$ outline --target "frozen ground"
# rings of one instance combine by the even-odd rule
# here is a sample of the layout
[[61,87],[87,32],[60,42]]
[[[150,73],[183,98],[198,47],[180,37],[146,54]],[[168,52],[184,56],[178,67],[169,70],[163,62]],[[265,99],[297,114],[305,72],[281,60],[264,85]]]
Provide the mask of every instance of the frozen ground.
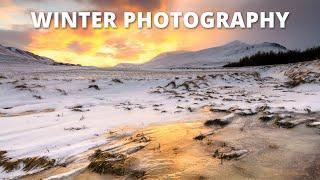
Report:
[[[116,71],[92,68],[44,65],[34,64],[17,64],[7,63],[3,61],[0,65],[0,151],[6,152],[5,156],[13,160],[31,157],[47,157],[55,160],[56,165],[67,163],[74,156],[84,152],[91,148],[107,143],[105,136],[106,132],[111,132],[115,129],[141,128],[153,123],[166,123],[172,121],[182,121],[205,120],[211,117],[202,111],[207,108],[211,111],[223,111],[244,116],[263,112],[266,117],[277,115],[281,117],[286,117],[293,113],[312,113],[320,111],[320,65],[319,61],[289,65],[284,65],[273,67],[226,69],[219,69],[203,71],[199,70],[159,71]],[[41,170],[41,168],[36,168],[29,172],[23,171],[23,164],[12,171],[7,171],[0,167],[0,178],[12,178]],[[319,127],[318,120],[306,121],[302,120],[288,121],[284,118],[279,124],[284,126],[308,123],[312,126]]]

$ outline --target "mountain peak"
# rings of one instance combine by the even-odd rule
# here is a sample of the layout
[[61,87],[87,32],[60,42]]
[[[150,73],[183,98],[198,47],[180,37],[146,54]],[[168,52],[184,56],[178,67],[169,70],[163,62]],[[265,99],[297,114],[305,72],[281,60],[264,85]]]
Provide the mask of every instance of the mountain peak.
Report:
[[247,43],[237,40],[233,41],[222,46],[234,46],[247,45]]
[[143,68],[170,68],[203,67],[219,67],[231,62],[235,62],[239,60],[244,57],[253,55],[259,52],[268,52],[272,51],[275,52],[286,51],[287,49],[283,46],[279,44],[275,43],[270,43],[250,44],[237,40],[221,46],[195,51],[186,52],[182,53],[178,51],[174,53],[163,53],[144,64],[140,66]]
[[262,43],[262,44],[271,46],[277,48],[284,49],[282,50],[286,50],[288,49],[284,46],[283,46],[280,44],[272,42],[266,42]]
[[34,60],[34,61],[46,64],[52,64],[55,62],[52,59],[45,57],[40,56],[35,54],[28,51],[23,50],[13,47],[7,47],[0,44],[0,55],[14,57],[24,59]]

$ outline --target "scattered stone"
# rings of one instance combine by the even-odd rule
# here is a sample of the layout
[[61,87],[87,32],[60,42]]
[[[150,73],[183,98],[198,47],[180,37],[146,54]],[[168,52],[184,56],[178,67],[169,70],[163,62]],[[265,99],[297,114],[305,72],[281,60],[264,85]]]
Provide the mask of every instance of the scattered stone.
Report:
[[231,112],[229,110],[223,109],[211,108],[210,111],[213,112]]
[[276,144],[270,144],[267,146],[271,149],[279,149],[279,146]]
[[15,81],[7,82],[7,84],[16,84],[20,81],[16,80]]
[[199,135],[195,137],[194,136],[194,140],[199,140],[200,141],[204,139],[205,138],[207,137],[203,134],[201,134]]
[[130,140],[132,140],[132,142],[145,143],[149,142],[152,140],[144,134],[142,133],[137,133],[139,134],[134,135],[136,136],[130,137]]
[[92,88],[96,90],[100,90],[99,86],[97,85],[89,85],[88,88],[91,89]]
[[206,76],[204,75],[202,76],[197,76],[197,79],[200,80],[205,80]]
[[313,121],[315,122],[310,122],[305,125],[308,127],[320,127],[320,121]]
[[33,95],[33,97],[40,100],[41,99],[43,99],[41,96],[37,95]]
[[117,79],[112,79],[112,82],[116,83],[123,84],[123,82],[121,80]]
[[235,150],[233,151],[232,151],[228,153],[223,153],[221,156],[222,159],[226,159],[229,160],[234,159],[238,159],[247,154],[248,152],[248,150]]
[[76,108],[72,108],[72,111],[77,112],[85,112],[90,111],[88,109]]
[[250,109],[241,109],[243,110],[237,109],[239,110],[235,110],[234,112],[239,115],[244,116],[249,116],[257,114],[257,112],[253,111]]
[[230,114],[220,119],[209,120],[204,123],[205,126],[219,126],[223,127],[229,124],[235,116],[235,114],[231,113],[233,114]]
[[191,81],[185,81],[185,82],[177,86],[177,88],[184,87],[187,91],[191,91],[191,85],[195,88],[200,88],[195,82]]
[[189,107],[186,109],[190,112],[195,112],[193,111],[195,110],[190,107]]
[[64,130],[69,131],[77,131],[87,129],[87,127],[85,126],[81,126],[83,127],[76,127],[64,128]]
[[316,121],[315,119],[299,119],[297,120],[291,120],[293,121],[285,120],[281,120],[276,122],[276,125],[280,126],[278,127],[286,128],[288,129],[293,128],[298,125],[305,123],[308,123]]
[[65,96],[67,95],[67,92],[65,90],[57,88],[56,90],[60,93]]
[[167,87],[175,89],[176,87],[177,89],[177,86],[175,82],[176,81],[172,81],[168,83],[165,87],[167,88]]
[[235,150],[235,149],[227,151],[228,152],[225,152],[222,150],[217,149],[212,156],[216,158],[230,160],[235,159],[237,160],[243,157],[248,154],[249,151],[247,150]]
[[268,115],[264,115],[258,118],[262,121],[265,122],[267,122],[273,120],[275,116],[272,114]]
[[130,155],[131,154],[135,153],[143,149],[144,148],[146,147],[142,145],[140,145],[138,146],[129,148],[126,150],[126,154]]
[[14,87],[17,89],[23,90],[29,88],[25,85],[18,85]]
[[163,104],[154,104],[153,107],[158,107],[163,106]]
[[7,77],[5,77],[5,76],[0,74],[0,79],[7,79]]
[[313,113],[311,112],[313,111],[309,108],[305,108],[304,110],[309,114]]

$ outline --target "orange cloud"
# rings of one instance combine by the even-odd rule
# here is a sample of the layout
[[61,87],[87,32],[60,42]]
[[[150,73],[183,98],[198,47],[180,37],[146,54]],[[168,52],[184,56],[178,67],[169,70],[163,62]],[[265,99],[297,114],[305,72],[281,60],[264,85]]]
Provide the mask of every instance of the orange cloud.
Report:
[[171,29],[169,28],[164,30],[154,29],[149,29],[139,30],[135,28],[126,29],[120,27],[116,29],[69,29],[54,29],[33,31],[31,37],[31,42],[28,47],[29,50],[38,54],[52,58],[60,61],[84,65],[105,67],[106,66],[113,66],[122,63],[133,63],[137,64],[146,62],[161,53],[169,51],[182,50],[195,50],[218,44],[224,40],[225,40],[224,31],[222,30],[207,30],[201,29],[197,30],[181,29]]
[[[133,63],[138,64],[146,62],[161,53],[169,51],[184,50],[195,50],[218,44],[225,38],[223,30],[210,30],[200,29],[192,30],[183,28],[179,29],[168,28],[161,30],[156,28],[139,30],[133,27],[129,29],[125,29],[121,27],[121,23],[118,22],[118,29],[94,29],[90,28],[84,29],[57,29],[51,28],[48,30],[34,30],[31,36],[32,40],[28,47],[29,50],[38,54],[52,58],[59,61],[85,65],[103,67],[116,65],[120,63]],[[75,0],[78,2],[90,2],[92,5],[100,10],[105,10],[118,12],[129,11],[168,11],[173,2],[156,0],[124,0],[116,1],[94,0]]]
[[82,3],[86,2],[92,5],[97,9],[101,10],[118,11],[122,12],[123,11],[151,11],[155,10],[164,9],[168,7],[168,0],[116,0],[118,1],[110,0],[75,0],[78,2]]

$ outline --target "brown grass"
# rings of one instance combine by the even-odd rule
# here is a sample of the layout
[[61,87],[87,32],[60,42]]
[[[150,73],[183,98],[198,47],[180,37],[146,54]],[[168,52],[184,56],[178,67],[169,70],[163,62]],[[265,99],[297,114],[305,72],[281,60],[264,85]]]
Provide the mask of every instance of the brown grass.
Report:
[[99,149],[98,148],[93,155],[88,158],[91,162],[88,167],[92,172],[95,172],[101,174],[111,174],[120,176],[124,176],[127,175],[132,176],[136,178],[141,178],[145,175],[145,171],[134,170],[132,169],[133,163],[133,159],[129,158],[122,154],[116,154],[118,153],[112,154],[108,152],[105,152]]
[[30,171],[38,168],[47,169],[54,166],[56,161],[47,157],[31,157],[14,160],[6,156],[7,152],[8,151],[0,151],[0,167],[2,167],[3,168],[5,172],[11,172],[20,168],[23,168],[24,171]]

